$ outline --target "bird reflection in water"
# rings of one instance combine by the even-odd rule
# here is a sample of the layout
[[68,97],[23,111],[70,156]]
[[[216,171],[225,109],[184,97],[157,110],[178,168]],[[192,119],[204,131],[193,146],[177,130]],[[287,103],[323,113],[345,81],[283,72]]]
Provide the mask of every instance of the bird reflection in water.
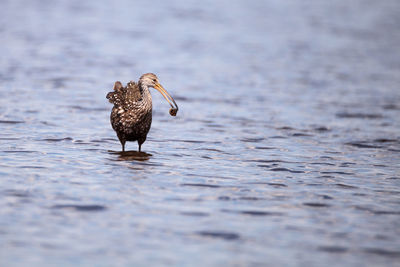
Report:
[[152,155],[153,154],[145,153],[147,152],[129,151],[124,151],[126,152],[120,151],[109,151],[110,154],[118,155],[117,161],[146,161],[150,159]]

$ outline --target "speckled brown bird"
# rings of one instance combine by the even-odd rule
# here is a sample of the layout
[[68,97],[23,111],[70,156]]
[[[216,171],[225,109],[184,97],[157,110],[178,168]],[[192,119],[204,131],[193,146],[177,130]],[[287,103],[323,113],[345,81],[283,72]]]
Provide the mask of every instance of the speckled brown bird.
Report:
[[117,135],[122,145],[122,151],[125,151],[125,145],[126,141],[137,141],[139,146],[139,153],[141,150],[141,146],[145,141],[151,126],[152,118],[152,97],[148,88],[154,88],[160,92],[169,103],[171,106],[169,112],[171,116],[176,116],[178,109],[177,104],[167,91],[161,86],[156,75],[152,73],[148,73],[141,76],[138,82],[130,81],[124,88],[119,80],[114,83],[114,91],[107,94],[107,98],[109,102],[114,104],[110,117],[111,124]]

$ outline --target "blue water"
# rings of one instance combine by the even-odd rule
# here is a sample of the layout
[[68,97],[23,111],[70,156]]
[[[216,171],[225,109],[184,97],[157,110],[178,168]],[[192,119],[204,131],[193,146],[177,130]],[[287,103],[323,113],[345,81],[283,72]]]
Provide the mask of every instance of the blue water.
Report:
[[[10,1],[2,1],[0,12],[0,266],[353,266],[399,266],[400,258],[400,55],[397,50],[400,40],[400,3],[396,1],[335,1],[331,3],[318,1],[130,1]],[[111,106],[105,97],[117,79],[125,83],[153,71],[179,105],[178,117],[168,116],[168,105],[157,91],[153,90],[153,123],[142,153],[137,153],[137,143],[127,143],[127,153],[120,153],[121,147],[109,122]]]

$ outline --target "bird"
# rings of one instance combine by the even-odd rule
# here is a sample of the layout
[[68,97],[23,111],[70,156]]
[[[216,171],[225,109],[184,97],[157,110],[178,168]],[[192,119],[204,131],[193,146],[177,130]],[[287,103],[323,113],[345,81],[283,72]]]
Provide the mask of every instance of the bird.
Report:
[[152,97],[149,88],[153,88],[159,91],[171,106],[169,112],[171,116],[176,116],[178,109],[178,107],[175,101],[172,97],[163,87],[160,83],[156,75],[152,73],[146,73],[141,76],[137,82],[131,81],[124,87],[120,81],[116,81],[114,84],[113,91],[108,93],[106,97],[110,103],[114,104],[110,116],[110,120],[112,127],[116,133],[119,140],[122,146],[122,152],[125,152],[125,145],[126,141],[138,141],[138,151],[141,152],[141,147],[146,139],[152,123]]

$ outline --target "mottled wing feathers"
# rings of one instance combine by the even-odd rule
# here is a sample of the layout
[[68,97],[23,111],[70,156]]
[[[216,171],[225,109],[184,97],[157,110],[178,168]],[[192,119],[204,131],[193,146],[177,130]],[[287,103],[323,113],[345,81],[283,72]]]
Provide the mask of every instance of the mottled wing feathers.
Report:
[[115,104],[113,105],[120,106],[124,101],[124,97],[125,93],[122,91],[124,91],[124,87],[123,87],[121,82],[120,81],[116,81],[113,88],[114,91],[113,92],[109,92],[106,97],[109,101],[109,102]]
[[142,99],[142,95],[140,91],[139,87],[134,81],[130,81],[127,85],[126,87],[123,87],[121,82],[120,81],[116,81],[114,85],[113,92],[109,92],[107,95],[107,99],[116,106],[121,107],[126,107],[130,106],[136,102],[140,101]]
[[131,81],[127,84],[126,89],[126,93],[127,99],[128,97],[131,102],[137,102],[142,100],[142,92],[141,92],[139,87],[138,84],[133,81]]

